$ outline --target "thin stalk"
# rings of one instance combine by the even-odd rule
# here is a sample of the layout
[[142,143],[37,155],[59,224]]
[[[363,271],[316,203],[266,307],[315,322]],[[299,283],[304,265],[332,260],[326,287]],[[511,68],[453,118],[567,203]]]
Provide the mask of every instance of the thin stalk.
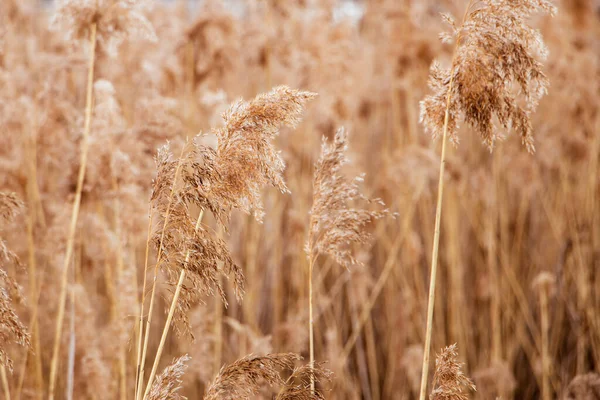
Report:
[[548,308],[548,293],[547,288],[542,288],[540,296],[542,335],[542,396],[543,400],[551,400],[550,377],[550,361],[548,351],[548,333],[549,329]]
[[[340,358],[340,366],[345,364],[361,333],[362,329],[369,319],[373,308],[383,289],[394,266],[396,266],[396,257],[404,240],[408,233],[411,219],[414,214],[416,199],[407,211],[404,218],[401,233],[396,238],[390,250],[382,272],[377,281],[359,316],[358,323],[355,327],[350,337],[343,348]],[[415,198],[419,197],[423,187],[421,185],[417,191],[418,194]]]
[[[314,353],[314,330],[313,307],[313,270],[315,259],[315,257],[311,257],[309,263],[309,327],[309,338],[310,360],[310,365],[314,365],[315,358]],[[314,374],[311,373],[310,380],[311,391],[311,395],[314,395],[315,385]]]
[[[37,159],[36,140],[31,127],[31,132],[27,141],[29,153],[27,194],[30,206],[26,222],[27,230],[28,256],[28,270],[30,293],[29,292],[30,299],[37,299],[38,286],[37,279],[37,266],[35,250],[34,229],[38,217],[44,225],[42,209],[38,186],[37,173]],[[31,319],[33,349],[32,353],[34,356],[34,369],[36,376],[38,388],[38,397],[42,398],[44,384],[43,379],[40,342],[39,326],[37,322],[37,310],[38,306],[37,301],[33,305],[33,314],[36,317]],[[21,376],[17,390],[17,398],[19,398],[21,393],[23,375]]]
[[[179,279],[172,301],[167,319],[163,331],[150,376],[144,394],[144,399],[148,396],[151,388],[153,379],[154,379],[166,340],[171,323],[172,318],[174,314],[180,291],[186,274],[184,268],[182,267]],[[195,226],[195,231],[197,231],[200,225],[203,216],[204,210],[201,210]],[[186,253],[185,264],[188,263],[190,255],[190,250],[188,249]]]
[[97,28],[96,23],[92,23],[90,27],[90,55],[87,85],[85,119],[81,150],[81,158],[76,190],[71,219],[67,240],[67,245],[62,274],[60,295],[59,296],[58,311],[49,383],[49,399],[53,400],[57,374],[60,344],[64,318],[66,298],[69,266],[73,253],[75,234],[80,206],[82,193],[82,189],[85,175],[89,145],[89,136],[91,123],[92,107],[92,100],[94,75],[96,40],[96,32]]
[[[146,321],[146,328],[144,334],[144,343],[142,351],[140,370],[139,372],[138,389],[136,399],[139,399],[141,395],[141,391],[143,387],[145,361],[149,338],[149,334],[152,318],[158,273],[158,268],[161,261],[164,237],[170,214],[176,183],[181,166],[185,145],[181,151],[178,161],[171,188],[169,200],[166,211],[165,219],[163,225],[157,258],[154,270],[153,283],[150,298],[150,303],[148,311],[148,317]],[[144,280],[146,278],[144,274]]]
[[[123,268],[123,240],[121,236],[121,218],[119,197],[114,198],[115,228],[117,239],[117,247],[116,268],[117,282],[120,283],[122,278]],[[120,345],[118,358],[120,383],[119,388],[120,396],[120,400],[127,400],[127,380],[126,357],[126,343],[121,343]],[[112,182],[113,190],[118,194],[119,188],[116,177],[113,173]],[[117,306],[120,302],[119,294],[116,298]]]
[[[461,39],[459,34],[457,38],[455,48],[453,52],[451,75],[447,93],[442,140],[442,147],[440,161],[438,189],[433,245],[432,254],[429,291],[427,313],[427,321],[424,350],[420,390],[419,400],[425,400],[429,368],[433,317],[435,298],[435,288],[438,262],[440,229],[444,181],[444,177],[446,158],[446,145],[448,133],[449,112],[451,101],[451,95],[454,82],[454,66],[458,47]],[[470,0],[464,15],[462,25],[466,21],[467,15],[474,0]]]
[[146,283],[147,281],[146,276],[148,269],[149,252],[150,242],[151,229],[152,225],[152,217],[151,210],[149,207],[148,216],[148,222],[147,237],[145,253],[145,264],[143,274],[143,279],[142,296],[140,304],[139,324],[138,331],[137,361],[136,365],[135,394],[135,399],[137,399],[138,393],[138,388],[139,376],[141,368],[142,343],[143,331],[143,325],[144,307],[146,291]]
[[10,400],[11,398],[10,394],[9,385],[6,373],[6,369],[4,366],[0,366],[0,374],[2,382],[5,398],[6,400]]
[[433,246],[432,254],[430,280],[427,313],[427,324],[425,340],[420,391],[420,400],[425,400],[429,366],[433,316],[435,296],[435,288],[438,260],[441,214],[444,182],[445,160],[448,119],[449,115],[450,94],[453,82],[451,78],[447,99],[447,106],[445,114],[444,128],[443,132],[438,189]]

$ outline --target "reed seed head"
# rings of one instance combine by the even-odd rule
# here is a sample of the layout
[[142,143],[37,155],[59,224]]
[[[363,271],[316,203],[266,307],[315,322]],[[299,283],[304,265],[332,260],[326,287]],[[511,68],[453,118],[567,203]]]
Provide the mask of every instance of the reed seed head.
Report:
[[458,25],[450,15],[444,15],[444,19],[450,26],[452,32],[441,34],[443,41],[456,43],[452,65],[445,69],[436,62],[432,65],[429,86],[434,93],[426,97],[421,103],[421,121],[427,130],[435,137],[442,135],[445,124],[446,112],[448,113],[447,132],[451,142],[458,143],[458,131],[460,116],[480,134],[484,144],[492,151],[497,140],[504,138],[504,134],[495,127],[495,120],[506,130],[515,130],[521,137],[522,142],[530,153],[535,151],[530,115],[536,108],[541,97],[547,92],[548,80],[542,70],[541,60],[545,59],[548,52],[539,32],[527,25],[526,20],[533,14],[539,12],[553,15],[557,9],[547,0],[483,0],[477,2],[468,10],[462,24]]

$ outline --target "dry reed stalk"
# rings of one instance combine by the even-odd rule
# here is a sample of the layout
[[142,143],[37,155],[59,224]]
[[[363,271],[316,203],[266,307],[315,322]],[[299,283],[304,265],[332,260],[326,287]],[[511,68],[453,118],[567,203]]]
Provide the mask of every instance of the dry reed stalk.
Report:
[[414,211],[416,204],[416,199],[419,198],[424,185],[421,185],[414,197],[415,201],[412,202],[410,208],[406,210],[402,224],[402,231],[395,239],[389,252],[382,272],[374,286],[373,289],[360,314],[359,320],[359,324],[355,326],[350,337],[347,341],[340,356],[340,364],[344,366],[356,342],[360,336],[362,329],[369,319],[373,308],[387,281],[391,272],[396,265],[396,258],[405,239],[410,229],[410,222],[414,215]]
[[[116,267],[116,278],[117,282],[121,282],[123,271],[123,239],[121,236],[121,221],[120,202],[117,196],[114,198],[113,204],[115,224],[115,234],[117,238]],[[119,388],[121,400],[127,400],[127,376],[126,343],[122,342],[120,345],[118,359],[119,378],[120,382]],[[113,173],[111,182],[113,190],[118,194],[119,188],[116,175]],[[119,293],[117,296],[117,305],[116,309],[121,301]]]
[[[152,288],[150,296],[150,301],[144,336],[144,343],[141,356],[138,381],[138,390],[136,399],[140,399],[143,384],[145,369],[145,361],[149,338],[149,333],[151,325],[155,294],[158,275],[158,270],[163,252],[163,245],[165,236],[166,228],[168,224],[177,181],[181,168],[185,146],[181,150],[181,151],[174,174],[169,196],[159,243],[158,253],[154,270]],[[143,315],[143,302],[141,308],[142,312],[141,315]],[[144,281],[146,278],[145,273],[144,275]],[[147,240],[149,242],[150,238],[149,236]],[[140,329],[140,335],[143,333]]]
[[[540,98],[545,94],[548,82],[541,69],[541,63],[535,60],[534,55],[544,58],[547,52],[539,33],[526,25],[524,19],[539,10],[552,14],[556,9],[545,0],[496,1],[488,0],[476,2],[469,0],[461,25],[457,26],[450,15],[443,16],[452,28],[452,34],[442,34],[442,40],[455,43],[449,70],[442,70],[436,63],[432,67],[429,84],[436,92],[421,102],[421,120],[434,137],[441,135],[442,144],[431,267],[421,385],[419,399],[425,400],[428,375],[435,296],[435,287],[438,264],[439,244],[447,139],[457,143],[458,118],[461,111],[466,121],[477,129],[484,142],[491,151],[497,140],[504,137],[495,130],[493,120],[494,114],[505,129],[513,128],[520,133],[522,142],[530,153],[534,152],[530,114],[536,107]],[[517,83],[526,101],[526,108],[521,107],[511,89],[513,82]]]
[[[350,245],[354,243],[364,244],[370,241],[372,235],[364,228],[369,222],[383,217],[388,214],[390,210],[373,211],[357,208],[351,208],[350,204],[357,200],[368,203],[373,202],[383,205],[380,199],[370,200],[361,193],[358,185],[362,180],[362,175],[351,180],[341,174],[341,168],[349,162],[346,153],[348,146],[346,132],[339,128],[332,143],[323,140],[321,154],[315,168],[313,184],[313,204],[311,208],[308,238],[305,246],[305,250],[309,261],[309,332],[310,364],[314,365],[313,271],[315,263],[319,255],[328,254],[339,264],[347,268],[354,264],[361,264],[353,255]],[[314,379],[311,379],[311,393],[314,393]]]
[[[33,206],[29,211],[27,219],[28,262],[31,288],[30,291],[30,299],[35,299],[33,306],[30,324],[32,331],[33,350],[34,360],[34,367],[38,388],[39,397],[41,398],[43,395],[44,382],[42,364],[40,338],[40,333],[38,320],[39,298],[41,290],[40,286],[37,282],[37,264],[35,252],[34,232],[35,216]],[[23,381],[20,381],[17,394],[20,395],[20,389]],[[24,379],[24,375],[21,377]]]
[[0,365],[0,376],[2,381],[3,389],[5,397],[6,400],[10,400],[11,398],[10,392],[9,385],[6,372],[6,369],[3,364],[1,367]]
[[[144,395],[144,399],[148,396],[152,386],[152,382],[156,373],[164,347],[168,333],[175,310],[179,296],[184,280],[185,280],[186,270],[182,267],[180,274],[170,307],[168,315],[155,357],[151,373],[149,377]],[[195,227],[195,232],[197,232],[203,218],[204,210],[202,209],[197,219]],[[190,250],[188,249],[186,253],[185,264],[189,263],[190,255]]]
[[147,237],[145,249],[145,263],[143,271],[143,276],[142,295],[140,303],[140,308],[138,330],[137,358],[136,367],[135,388],[134,399],[137,399],[138,395],[139,383],[138,385],[141,367],[142,349],[143,326],[144,310],[147,276],[149,257],[150,242],[152,226],[152,210],[149,206],[148,215],[148,220]]
[[[32,315],[36,316],[31,321],[32,338],[33,344],[34,365],[39,393],[43,392],[44,384],[41,354],[39,325],[37,319],[38,300],[37,264],[35,248],[34,231],[35,223],[39,215],[41,225],[45,225],[45,220],[40,197],[37,175],[37,145],[36,140],[31,133],[27,139],[28,159],[29,157],[28,168],[27,195],[30,206],[26,221],[27,233],[28,259],[28,270],[30,290],[29,295],[29,299],[37,299],[34,304]],[[19,398],[22,385],[21,380],[17,390],[17,398]]]
[[[437,200],[432,254],[430,274],[430,278],[426,323],[426,328],[423,359],[419,400],[425,400],[430,358],[431,339],[433,327],[433,316],[435,300],[435,288],[437,272],[439,245],[442,204],[444,181],[444,177],[446,158],[446,145],[448,133],[448,128],[451,94],[454,81],[454,75],[452,72],[446,99],[446,108],[444,114],[443,134],[441,139],[442,145],[440,160],[438,190]],[[473,0],[470,0],[463,20],[463,24],[471,5]],[[452,64],[453,66],[457,52],[455,48],[453,56]],[[456,45],[458,47],[459,38]]]
[[88,71],[84,129],[82,140],[80,165],[75,196],[67,240],[67,245],[62,273],[56,326],[49,381],[49,399],[53,400],[58,369],[59,354],[66,299],[69,267],[73,253],[75,234],[79,212],[88,154],[89,144],[89,136],[91,123],[93,86],[96,55],[96,32],[97,28],[96,23],[91,23],[89,31],[90,55]]
[[554,276],[547,272],[541,272],[535,279],[532,285],[534,290],[538,291],[540,305],[541,325],[541,346],[542,374],[542,400],[550,400],[552,397],[550,382],[551,368],[549,350],[549,324],[548,301],[549,297],[554,290],[555,280]]
[[490,302],[490,311],[492,343],[491,359],[491,363],[502,361],[502,335],[501,302],[502,298],[501,293],[499,269],[497,263],[497,244],[496,236],[498,216],[498,204],[500,204],[500,170],[499,165],[501,154],[495,152],[493,156],[492,164],[492,173],[496,184],[494,190],[495,195],[487,215],[488,223],[488,257],[487,261],[492,281],[492,290]]
[[[21,397],[23,385],[27,374],[27,362],[29,353],[33,352],[36,357],[40,359],[39,367],[41,368],[41,354],[35,354],[36,343],[36,338],[32,334],[32,339],[34,342],[34,347],[33,351],[28,351],[25,355],[22,369],[19,376],[15,398],[19,400]],[[38,304],[41,292],[40,288],[38,287],[33,298],[34,300],[34,305],[30,319],[29,325],[34,333],[37,329],[39,333],[39,326],[38,313],[39,309]],[[36,378],[38,379],[37,398],[43,398],[43,380],[40,382],[41,372],[37,370],[38,363],[36,359],[34,367],[36,371]],[[41,348],[38,336],[37,341],[37,348]]]

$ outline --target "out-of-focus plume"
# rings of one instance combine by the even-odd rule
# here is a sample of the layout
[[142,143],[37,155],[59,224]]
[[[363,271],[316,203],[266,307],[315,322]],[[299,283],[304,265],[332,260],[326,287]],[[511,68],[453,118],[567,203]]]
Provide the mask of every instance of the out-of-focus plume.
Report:
[[65,33],[69,39],[77,39],[86,38],[90,26],[95,23],[97,27],[97,36],[99,44],[109,55],[115,55],[120,44],[126,39],[136,37],[152,41],[157,41],[154,29],[144,14],[144,10],[148,7],[148,2],[141,0],[61,0],[54,18],[53,25]]

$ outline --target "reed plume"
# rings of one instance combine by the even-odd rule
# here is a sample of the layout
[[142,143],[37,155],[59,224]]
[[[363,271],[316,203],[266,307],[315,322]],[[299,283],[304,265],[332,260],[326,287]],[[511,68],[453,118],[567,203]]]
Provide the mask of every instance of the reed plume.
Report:
[[248,400],[259,394],[261,386],[265,384],[269,386],[282,385],[285,383],[280,375],[279,370],[292,370],[295,361],[301,359],[298,355],[291,353],[278,353],[262,356],[248,355],[238,360],[227,366],[222,367],[218,374],[208,387],[203,400]]
[[158,376],[149,393],[147,399],[150,400],[184,400],[187,398],[177,393],[181,389],[182,377],[188,367],[185,363],[191,359],[188,355],[184,355],[174,360],[172,364],[165,368],[163,372]]
[[530,115],[536,108],[541,97],[547,92],[548,80],[542,69],[541,61],[547,57],[548,51],[539,32],[527,25],[527,21],[534,13],[541,12],[555,15],[556,9],[548,0],[483,0],[469,3],[462,24],[458,25],[452,16],[444,13],[443,18],[451,28],[451,33],[445,32],[441,34],[442,41],[456,44],[452,62],[449,68],[443,68],[436,62],[432,65],[429,84],[434,93],[426,97],[421,103],[421,122],[434,138],[445,135],[453,142],[458,143],[458,132],[460,116],[478,132],[483,142],[491,151],[497,141],[505,136],[494,124],[494,116],[502,128],[516,131],[529,152],[535,152]]
[[[222,273],[233,278],[236,297],[241,301],[244,283],[242,270],[234,262],[224,241],[217,238],[200,221],[205,210],[210,211],[226,232],[231,213],[235,209],[248,213],[254,212],[255,217],[260,221],[263,213],[261,195],[263,187],[270,185],[287,192],[282,175],[285,165],[273,142],[283,124],[292,127],[298,123],[306,102],[316,94],[294,90],[280,86],[247,102],[242,100],[235,102],[223,115],[224,127],[213,131],[218,139],[216,149],[201,144],[203,135],[199,135],[182,150],[182,154],[176,161],[167,148],[162,149],[156,162],[158,172],[151,199],[153,207],[164,222],[154,236],[154,241],[159,251],[158,265],[164,266],[175,289],[169,312],[146,390],[148,392],[158,365],[172,318],[183,322],[187,332],[191,332],[186,311],[204,295],[211,295],[217,292],[227,306],[225,293],[218,278]],[[190,206],[201,210],[195,222],[191,217]],[[149,313],[152,312],[155,285],[153,285]],[[143,380],[143,359],[139,380]],[[147,346],[145,339],[144,352]]]
[[139,12],[140,3],[129,0],[108,0],[104,1],[72,0],[64,0],[59,5],[54,16],[53,26],[67,33],[67,37],[71,39],[82,39],[89,38],[89,60],[86,93],[85,119],[81,147],[80,163],[71,217],[67,239],[67,246],[63,266],[52,359],[50,372],[49,393],[49,398],[53,400],[56,381],[65,305],[69,266],[71,262],[75,235],[81,202],[83,186],[85,178],[89,146],[93,103],[93,86],[95,73],[96,51],[98,44],[109,53],[115,54],[119,44],[127,37],[134,33],[142,32],[149,37],[155,34],[151,25]]
[[[353,203],[358,201],[369,203],[374,202],[383,207],[383,203],[380,199],[370,200],[360,192],[359,184],[363,179],[362,175],[350,180],[342,174],[341,168],[350,161],[346,154],[348,147],[348,139],[344,128],[337,130],[332,144],[324,139],[322,145],[320,158],[316,164],[313,181],[313,202],[310,212],[310,219],[308,237],[305,248],[309,262],[309,335],[310,364],[314,365],[315,360],[314,351],[313,288],[313,269],[319,255],[329,255],[338,263],[347,268],[354,264],[360,263],[354,255],[351,246],[355,244],[365,244],[371,239],[371,235],[365,228],[368,223],[381,218],[389,214],[389,209],[371,210],[353,207]],[[311,393],[315,394],[313,377],[311,381]]]
[[[5,368],[12,372],[13,366],[13,362],[8,353],[7,345],[14,343],[23,346],[30,347],[30,335],[24,325],[20,320],[13,306],[13,301],[18,301],[22,298],[21,289],[16,280],[8,275],[7,268],[9,265],[20,266],[20,262],[18,256],[9,249],[4,239],[0,235],[0,367]],[[4,224],[10,223],[24,206],[15,193],[0,192],[0,221]]]
[[318,390],[311,391],[311,383],[314,378],[314,382],[323,382],[330,381],[332,376],[332,372],[324,367],[324,363],[317,363],[313,365],[309,363],[298,368],[295,368],[291,376],[286,381],[283,387],[277,395],[276,400],[325,400],[325,394]]
[[569,384],[561,400],[595,400],[600,399],[600,374],[596,373],[586,373],[588,374],[579,375],[573,378],[573,379]]
[[379,211],[352,207],[355,202],[374,203],[383,206],[383,202],[379,199],[369,199],[360,192],[359,185],[364,179],[363,174],[351,180],[344,176],[341,170],[343,166],[349,163],[346,153],[348,149],[348,137],[344,129],[339,129],[331,143],[324,139],[321,150],[321,155],[315,167],[313,182],[313,203],[310,213],[310,220],[308,238],[305,247],[309,260],[314,260],[320,255],[330,255],[337,263],[346,268],[359,263],[352,250],[351,244],[363,244],[368,243],[372,236],[365,227],[368,223],[381,218],[389,214],[389,210],[385,209]]
[[69,40],[76,40],[88,38],[90,28],[94,23],[97,27],[97,37],[99,49],[112,56],[117,54],[119,46],[127,39],[141,39],[153,42],[157,41],[156,34],[152,25],[145,15],[150,3],[144,0],[61,0],[59,4],[52,23],[54,27],[61,30]]
[[455,343],[443,349],[436,359],[436,368],[434,376],[434,388],[430,395],[430,400],[468,400],[468,391],[464,392],[465,388],[469,390],[477,390],[472,381],[462,372],[462,364],[458,362],[458,356]]
[[454,42],[454,50],[450,67],[444,70],[437,62],[432,65],[429,84],[434,93],[426,97],[421,103],[421,122],[434,138],[441,136],[442,144],[430,278],[420,396],[420,400],[425,400],[429,364],[439,245],[447,138],[458,144],[458,129],[460,116],[479,133],[483,142],[491,151],[497,141],[505,136],[494,125],[494,116],[503,129],[514,129],[519,133],[522,142],[530,153],[535,152],[530,115],[535,109],[540,98],[546,93],[548,81],[542,70],[542,63],[535,58],[544,59],[548,53],[540,33],[527,25],[527,19],[535,12],[555,13],[555,7],[546,0],[469,0],[462,22],[458,25],[450,15],[443,15],[443,19],[451,26],[451,33],[440,34],[443,42]]

